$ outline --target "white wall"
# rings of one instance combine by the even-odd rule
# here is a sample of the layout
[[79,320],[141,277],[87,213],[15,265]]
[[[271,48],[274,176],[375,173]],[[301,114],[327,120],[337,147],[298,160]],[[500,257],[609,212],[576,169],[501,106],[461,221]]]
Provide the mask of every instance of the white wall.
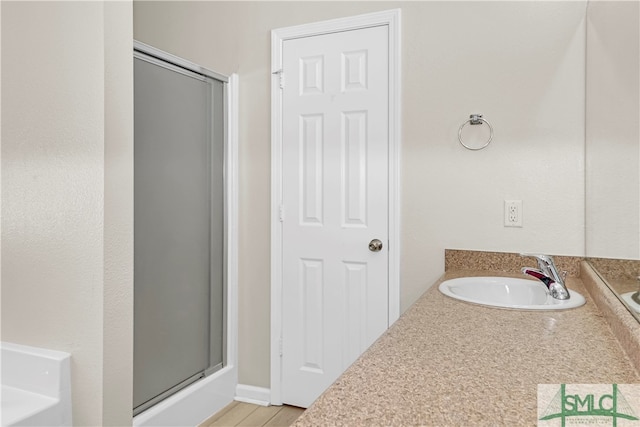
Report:
[[[270,78],[270,29],[386,9],[401,8],[403,15],[402,269],[401,300],[403,311],[443,273],[444,248],[502,251],[535,251],[566,255],[584,255],[584,24],[585,2],[232,2],[134,2],[134,35],[137,39],[223,73],[237,72],[241,78],[240,109],[240,311],[239,362],[241,383],[269,388],[269,282]],[[465,151],[457,142],[457,128],[471,113],[483,113],[496,129],[492,146],[480,152]],[[523,199],[524,208],[524,228],[503,228],[503,199]]]
[[640,48],[640,6],[638,2],[590,2],[588,10],[587,39],[588,54],[587,59],[586,159],[587,163],[586,188],[586,255],[592,257],[640,259]]
[[72,356],[72,385],[74,425],[125,425],[131,423],[133,250],[132,243],[133,208],[132,141],[132,6],[129,1],[113,2],[2,2],[2,243],[2,340],[70,352]]

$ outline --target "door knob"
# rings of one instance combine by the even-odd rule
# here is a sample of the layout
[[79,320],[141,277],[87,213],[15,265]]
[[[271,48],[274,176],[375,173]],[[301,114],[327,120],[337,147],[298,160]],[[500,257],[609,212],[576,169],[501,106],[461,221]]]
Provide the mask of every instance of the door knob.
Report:
[[378,239],[373,239],[369,244],[369,250],[373,252],[378,252],[382,249],[383,245],[383,243]]

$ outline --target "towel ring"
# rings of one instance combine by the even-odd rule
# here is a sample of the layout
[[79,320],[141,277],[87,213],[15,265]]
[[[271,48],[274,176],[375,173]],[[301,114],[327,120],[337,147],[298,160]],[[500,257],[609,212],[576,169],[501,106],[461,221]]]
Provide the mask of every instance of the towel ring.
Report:
[[[458,134],[458,138],[461,145],[467,149],[475,151],[483,149],[491,143],[494,133],[492,125],[480,114],[472,114],[469,119],[462,124],[459,129]],[[462,131],[464,127],[468,124],[473,125],[480,125],[484,123],[487,124],[490,130],[490,134],[488,139],[485,144],[479,147],[471,147],[467,145],[463,142],[462,135]]]

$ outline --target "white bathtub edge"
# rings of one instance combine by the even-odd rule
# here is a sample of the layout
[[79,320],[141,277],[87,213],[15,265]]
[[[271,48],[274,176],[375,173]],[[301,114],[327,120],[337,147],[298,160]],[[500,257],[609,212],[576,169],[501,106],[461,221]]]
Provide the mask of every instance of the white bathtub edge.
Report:
[[[65,352],[6,342],[0,342],[0,356],[2,367],[2,389],[10,395],[4,397],[2,404],[3,409],[2,425],[31,425],[72,426],[71,365],[71,355]],[[27,405],[22,402],[9,402],[12,396],[27,401]],[[33,398],[33,404],[28,403],[29,398]]]

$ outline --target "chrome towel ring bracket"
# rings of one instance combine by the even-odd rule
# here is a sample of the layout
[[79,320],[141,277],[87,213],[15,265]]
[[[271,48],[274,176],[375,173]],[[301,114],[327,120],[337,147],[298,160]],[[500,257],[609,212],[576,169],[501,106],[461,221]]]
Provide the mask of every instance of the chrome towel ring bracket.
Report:
[[[461,145],[467,149],[475,151],[483,149],[488,146],[491,142],[493,138],[494,133],[492,125],[485,119],[484,119],[482,114],[472,114],[469,119],[462,124],[459,129],[458,134],[458,138]],[[462,138],[462,133],[463,129],[467,124],[472,125],[481,125],[484,123],[489,127],[490,133],[488,140],[482,146],[476,147],[472,147],[465,144]]]

